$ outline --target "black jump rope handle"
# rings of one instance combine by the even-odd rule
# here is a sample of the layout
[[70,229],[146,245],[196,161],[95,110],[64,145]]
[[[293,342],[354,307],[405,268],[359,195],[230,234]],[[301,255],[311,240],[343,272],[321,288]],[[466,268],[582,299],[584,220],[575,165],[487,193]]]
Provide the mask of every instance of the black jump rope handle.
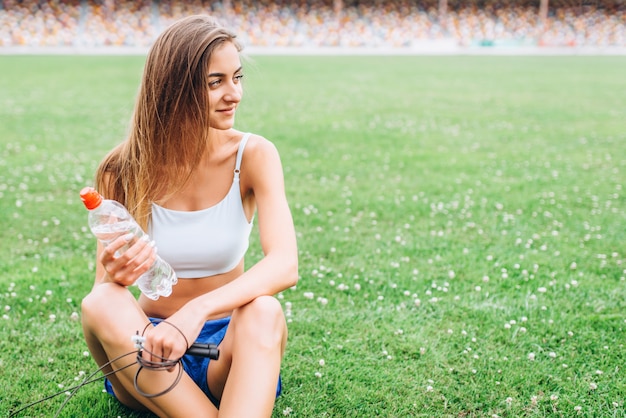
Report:
[[186,354],[194,356],[203,357],[207,357],[213,360],[219,360],[219,350],[215,344],[193,343],[187,350]]

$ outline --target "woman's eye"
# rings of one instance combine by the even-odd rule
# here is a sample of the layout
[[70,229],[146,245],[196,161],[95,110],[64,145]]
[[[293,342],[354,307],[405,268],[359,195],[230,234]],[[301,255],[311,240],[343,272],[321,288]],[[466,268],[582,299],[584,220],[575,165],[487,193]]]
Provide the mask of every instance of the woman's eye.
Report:
[[243,74],[238,74],[240,75],[237,75],[234,77],[236,81],[240,81],[242,80],[244,76]]
[[218,86],[221,82],[221,80],[216,80],[208,83],[210,87],[214,87]]

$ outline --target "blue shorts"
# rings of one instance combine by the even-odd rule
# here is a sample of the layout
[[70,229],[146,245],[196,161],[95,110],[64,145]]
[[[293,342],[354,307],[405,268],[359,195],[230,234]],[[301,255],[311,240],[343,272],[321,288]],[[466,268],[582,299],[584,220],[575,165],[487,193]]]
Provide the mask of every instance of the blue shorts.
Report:
[[[202,357],[189,355],[185,355],[181,360],[184,370],[200,388],[217,408],[219,408],[219,401],[209,390],[207,379],[207,372],[210,359],[207,357]],[[231,317],[221,318],[221,319],[206,321],[198,337],[195,342],[206,344],[214,344],[219,345],[225,336]],[[104,383],[106,392],[115,396],[112,386],[109,380],[105,379]],[[282,393],[282,386],[280,376],[275,394],[277,398]],[[149,318],[152,323],[156,325],[162,321],[162,319],[156,318]]]

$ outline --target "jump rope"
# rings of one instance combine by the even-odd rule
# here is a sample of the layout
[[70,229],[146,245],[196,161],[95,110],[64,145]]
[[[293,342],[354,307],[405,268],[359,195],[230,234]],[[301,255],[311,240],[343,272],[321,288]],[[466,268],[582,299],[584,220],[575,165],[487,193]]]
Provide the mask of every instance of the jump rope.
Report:
[[[136,350],[119,356],[107,362],[92,373],[86,376],[80,384],[63,390],[28,404],[13,412],[8,416],[11,418],[31,407],[56,397],[67,392],[68,396],[58,409],[54,417],[57,418],[63,409],[75,394],[80,389],[88,384],[101,380],[111,375],[138,364],[139,367],[134,377],[134,387],[138,394],[147,398],[154,398],[164,395],[172,390],[179,382],[183,375],[183,368],[181,364],[181,358],[174,360],[165,358],[155,354],[144,348],[143,344],[145,341],[144,333],[152,323],[148,323],[144,328],[140,335],[138,332],[130,338],[135,345]],[[157,393],[146,393],[139,387],[138,380],[140,373],[144,368],[152,370],[168,370],[178,365],[177,376],[173,382],[165,389]],[[186,355],[205,357],[215,360],[219,359],[219,350],[215,344],[195,343],[190,346],[187,339],[180,329],[170,322],[164,320],[159,322],[167,324],[176,329],[181,335],[185,341],[188,348]],[[115,362],[133,354],[136,355],[136,361],[120,368],[94,378],[94,376]],[[160,360],[159,361],[145,360],[142,356],[143,350]]]

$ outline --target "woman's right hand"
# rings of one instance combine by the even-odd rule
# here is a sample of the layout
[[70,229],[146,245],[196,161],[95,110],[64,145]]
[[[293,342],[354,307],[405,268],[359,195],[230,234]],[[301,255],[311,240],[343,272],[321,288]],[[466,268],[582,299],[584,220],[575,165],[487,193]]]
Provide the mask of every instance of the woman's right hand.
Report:
[[[144,273],[151,267],[156,258],[156,250],[153,243],[146,234],[140,239],[135,239],[134,234],[130,233],[119,237],[103,247],[99,254],[98,259],[107,274],[104,280],[116,283],[123,286],[130,286]],[[118,251],[124,251],[119,256],[115,256]],[[129,246],[126,250],[122,250],[125,246]]]

